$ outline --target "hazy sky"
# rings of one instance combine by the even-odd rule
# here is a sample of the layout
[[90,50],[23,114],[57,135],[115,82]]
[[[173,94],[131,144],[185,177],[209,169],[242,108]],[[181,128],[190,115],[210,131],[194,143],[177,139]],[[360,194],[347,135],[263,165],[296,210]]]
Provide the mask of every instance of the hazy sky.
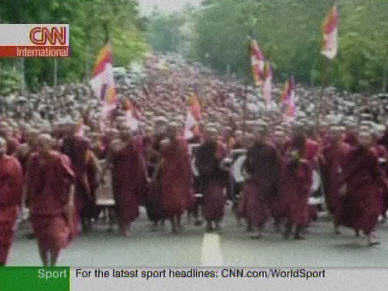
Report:
[[154,7],[156,7],[162,11],[165,12],[173,12],[181,10],[186,6],[184,5],[190,4],[194,6],[198,6],[201,1],[202,0],[138,0],[140,5],[140,12],[143,14],[148,14],[152,12]]

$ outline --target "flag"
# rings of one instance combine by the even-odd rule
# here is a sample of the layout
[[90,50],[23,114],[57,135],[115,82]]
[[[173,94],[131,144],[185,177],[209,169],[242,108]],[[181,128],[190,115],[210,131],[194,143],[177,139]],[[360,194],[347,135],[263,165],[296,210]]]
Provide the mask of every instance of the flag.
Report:
[[76,126],[75,135],[78,136],[83,137],[84,135],[85,126],[84,123],[83,119],[81,118],[77,124]]
[[323,41],[321,53],[327,57],[327,58],[332,59],[337,55],[338,47],[338,24],[339,18],[337,9],[335,5],[334,5],[326,17],[322,27],[323,33]]
[[105,119],[111,111],[115,108],[117,101],[118,101],[114,82],[113,73],[112,48],[110,44],[108,44],[101,49],[97,58],[94,69],[92,79],[91,77],[90,83],[95,95],[101,100],[103,107],[102,114]]
[[261,86],[264,80],[264,72],[265,60],[264,56],[257,43],[256,40],[251,40],[250,49],[251,47],[251,61],[253,77],[256,86]]
[[195,94],[193,94],[189,99],[188,101],[190,110],[192,114],[196,121],[199,121],[201,118],[201,105],[199,101],[198,96]]
[[186,120],[185,125],[184,135],[185,139],[191,139],[194,135],[194,131],[197,135],[199,130],[198,123],[201,118],[201,107],[200,103],[196,94],[194,94],[189,98],[188,103],[188,108]]
[[133,103],[132,101],[127,99],[126,101],[125,99],[124,106],[126,122],[127,126],[129,126],[132,131],[134,131],[138,130],[139,126],[139,116],[137,108]]
[[288,120],[293,120],[295,117],[296,112],[295,101],[295,82],[293,77],[290,78],[290,79],[285,82],[285,84],[283,92],[281,98],[282,101],[283,117]]
[[267,62],[265,63],[264,74],[264,82],[262,88],[262,94],[267,106],[270,104],[271,100],[272,82],[272,69],[269,62]]

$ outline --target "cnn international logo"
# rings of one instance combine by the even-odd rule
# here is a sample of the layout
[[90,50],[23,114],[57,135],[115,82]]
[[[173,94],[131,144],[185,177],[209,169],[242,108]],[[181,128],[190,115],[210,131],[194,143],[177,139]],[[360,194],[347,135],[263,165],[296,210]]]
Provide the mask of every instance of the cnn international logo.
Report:
[[36,45],[43,46],[49,45],[58,46],[63,46],[67,44],[67,38],[68,34],[66,26],[37,26],[30,29],[29,37],[32,43]]

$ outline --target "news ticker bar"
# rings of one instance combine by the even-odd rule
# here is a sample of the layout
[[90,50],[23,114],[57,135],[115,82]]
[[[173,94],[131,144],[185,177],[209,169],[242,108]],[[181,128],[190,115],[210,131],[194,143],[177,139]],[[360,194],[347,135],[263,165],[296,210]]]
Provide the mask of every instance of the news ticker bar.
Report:
[[0,291],[51,291],[112,290],[166,290],[178,288],[182,290],[208,290],[218,288],[225,290],[239,290],[243,287],[244,291],[257,290],[258,285],[261,290],[270,290],[280,288],[286,284],[289,290],[331,290],[335,289],[346,290],[365,290],[373,288],[374,291],[386,290],[388,283],[388,268],[355,268],[351,269],[331,268],[277,268],[209,267],[199,267],[177,268],[173,267],[159,268],[126,268],[120,267],[110,268],[68,267],[0,267]]

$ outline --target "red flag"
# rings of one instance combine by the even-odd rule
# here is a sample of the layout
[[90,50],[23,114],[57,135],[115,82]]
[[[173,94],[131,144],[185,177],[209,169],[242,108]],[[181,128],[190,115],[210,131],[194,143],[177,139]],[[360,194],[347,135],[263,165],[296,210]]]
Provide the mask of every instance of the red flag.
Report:
[[264,80],[264,72],[265,60],[264,56],[257,43],[256,40],[251,40],[250,49],[251,47],[251,61],[253,77],[256,86],[261,86]]
[[327,58],[332,59],[337,55],[338,47],[338,26],[339,18],[337,9],[335,5],[334,5],[326,17],[322,27],[323,33],[323,41],[321,53],[327,57]]

